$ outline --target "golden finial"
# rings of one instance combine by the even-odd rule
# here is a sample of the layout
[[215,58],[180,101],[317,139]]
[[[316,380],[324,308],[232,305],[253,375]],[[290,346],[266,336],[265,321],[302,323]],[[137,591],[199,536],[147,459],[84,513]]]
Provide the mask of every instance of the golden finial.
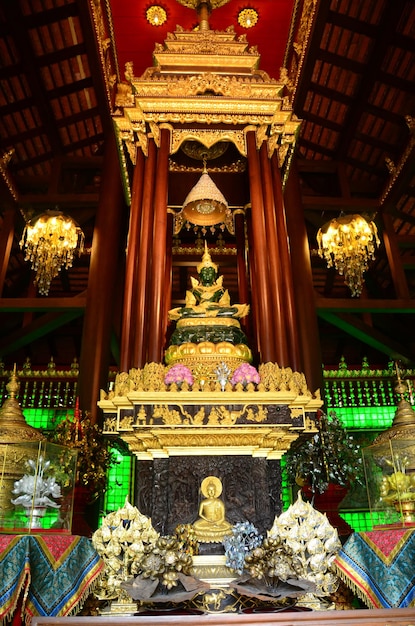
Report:
[[199,275],[201,273],[200,272],[203,268],[208,267],[213,267],[217,273],[218,269],[218,266],[212,261],[208,248],[206,240],[205,241],[205,250],[203,255],[202,260],[197,266],[197,271]]
[[16,364],[14,364],[13,370],[10,376],[9,382],[7,383],[6,387],[8,394],[9,398],[13,398],[13,399],[18,395],[19,387],[20,389],[20,384],[17,377],[17,371]]

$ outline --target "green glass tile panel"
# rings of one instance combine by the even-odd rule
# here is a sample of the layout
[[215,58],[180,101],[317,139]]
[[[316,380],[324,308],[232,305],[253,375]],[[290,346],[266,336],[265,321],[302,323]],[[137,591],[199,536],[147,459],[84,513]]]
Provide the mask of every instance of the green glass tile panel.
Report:
[[286,460],[283,456],[280,462],[281,464],[281,492],[282,510],[286,511],[292,502],[292,493],[291,486],[289,485],[286,473]]
[[73,417],[74,413],[73,409],[68,410],[64,409],[31,408],[30,408],[26,408],[22,410],[26,421],[30,426],[44,430],[51,430],[67,416]]
[[123,507],[126,499],[131,500],[131,480],[133,465],[133,458],[129,455],[125,455],[115,448],[110,449],[116,458],[116,463],[108,470],[108,487],[104,497],[103,513],[102,518],[109,513]]
[[335,411],[336,415],[340,418],[345,427],[349,429],[358,429],[383,430],[389,427],[392,423],[396,410],[396,406],[370,407],[347,407],[329,406],[328,411]]
[[355,511],[351,512],[341,511],[340,515],[351,527],[355,532],[364,532],[369,531],[373,529],[373,525],[371,516],[369,511]]

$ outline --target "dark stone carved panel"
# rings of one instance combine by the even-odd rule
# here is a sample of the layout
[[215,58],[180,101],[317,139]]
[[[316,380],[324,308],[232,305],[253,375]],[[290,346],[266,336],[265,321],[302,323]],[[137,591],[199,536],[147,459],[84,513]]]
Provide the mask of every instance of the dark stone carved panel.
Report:
[[151,517],[153,525],[160,534],[173,533],[177,525],[191,523],[197,519],[201,497],[200,486],[203,479],[210,474],[221,479],[223,486],[222,500],[225,504],[227,520],[232,523],[247,521],[253,523],[262,534],[270,529],[276,515],[281,513],[281,477],[280,462],[245,456],[212,456],[190,457],[183,456],[166,459],[156,459],[152,462],[140,461],[137,464],[136,504],[141,512]]

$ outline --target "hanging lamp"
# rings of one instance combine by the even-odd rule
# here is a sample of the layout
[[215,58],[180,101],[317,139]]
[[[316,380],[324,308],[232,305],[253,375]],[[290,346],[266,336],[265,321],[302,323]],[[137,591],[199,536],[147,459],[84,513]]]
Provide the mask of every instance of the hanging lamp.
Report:
[[51,282],[59,273],[63,267],[67,269],[72,266],[75,253],[81,254],[84,246],[84,235],[78,224],[69,216],[59,211],[49,210],[26,223],[20,243],[20,247],[25,250],[25,261],[30,261],[32,269],[36,272],[35,281],[41,294],[46,296],[49,292]]
[[344,275],[346,285],[350,288],[353,296],[360,296],[363,285],[363,274],[368,269],[369,261],[374,259],[375,250],[380,244],[375,223],[357,214],[343,216],[333,219],[322,226],[317,233],[318,250],[319,256],[325,260],[329,268],[334,266],[340,275]]

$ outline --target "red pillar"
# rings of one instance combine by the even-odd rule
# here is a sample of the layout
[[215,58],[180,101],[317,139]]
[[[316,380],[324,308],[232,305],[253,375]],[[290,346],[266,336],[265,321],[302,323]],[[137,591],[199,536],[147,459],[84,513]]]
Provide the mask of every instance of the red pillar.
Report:
[[83,328],[82,345],[80,357],[80,370],[78,382],[78,392],[81,410],[91,412],[91,420],[96,421],[98,413],[97,403],[101,388],[106,388],[108,377],[110,354],[110,341],[114,307],[116,300],[114,296],[119,275],[120,239],[125,205],[115,136],[111,133],[106,146],[98,209],[95,224],[88,281],[87,300]]
[[156,169],[156,159],[157,153],[154,139],[150,138],[148,144],[148,156],[145,163],[143,197],[141,220],[140,239],[138,261],[137,284],[137,304],[135,314],[135,333],[133,355],[133,362],[134,366],[141,368],[145,365],[146,359],[148,340],[148,334],[146,326],[148,321],[147,316],[147,312],[149,300],[149,290],[151,267],[152,233],[153,222],[152,217],[154,194],[154,185]]
[[165,295],[166,257],[167,213],[168,178],[170,131],[163,128],[160,133],[160,147],[158,151],[157,166],[157,184],[155,189],[152,257],[151,292],[149,311],[148,330],[151,340],[148,345],[148,362],[162,362],[164,341],[164,305]]
[[[237,268],[238,290],[238,302],[246,304],[250,304],[250,297],[248,279],[248,270],[246,258],[245,227],[245,214],[240,209],[234,213],[235,234],[237,251]],[[250,314],[241,320],[241,326],[249,339],[251,334],[250,321]]]
[[121,340],[120,371],[129,371],[133,364],[133,356],[134,336],[135,332],[133,311],[136,309],[136,281],[137,273],[142,201],[144,174],[144,155],[141,148],[137,148],[136,161],[134,171],[128,236],[126,258],[126,271],[124,292]]
[[260,340],[258,318],[259,320],[257,286],[255,279],[256,274],[255,267],[255,258],[253,252],[254,244],[253,246],[252,223],[251,206],[246,208],[245,216],[247,229],[247,238],[249,255],[248,270],[248,279],[250,287],[251,298],[250,303],[250,315],[249,315],[251,331],[251,340],[250,347],[253,353],[254,360],[259,362],[259,350]]
[[165,271],[165,290],[164,307],[163,334],[167,338],[168,324],[169,326],[168,312],[171,308],[172,276],[172,255],[173,239],[174,217],[172,212],[168,210],[167,217],[166,248],[167,253]]
[[302,363],[301,370],[305,375],[309,389],[313,392],[322,388],[323,381],[322,376],[322,361],[314,293],[310,253],[302,203],[297,165],[294,159],[291,164],[289,176],[285,188],[284,197],[286,209],[287,226],[291,247],[296,252],[291,257],[292,267],[294,292],[298,323],[298,332]]
[[275,360],[274,347],[274,331],[271,314],[271,301],[268,288],[269,277],[266,236],[264,214],[264,205],[261,187],[261,177],[258,153],[256,147],[256,136],[254,131],[248,131],[246,135],[249,179],[251,200],[253,255],[255,262],[255,275],[258,319],[257,320],[257,329],[259,337],[259,350],[261,362],[265,363]]
[[[262,142],[260,153],[261,175],[264,199],[264,208],[267,237],[267,248],[269,257],[270,277],[268,286],[273,305],[273,323],[275,331],[275,356],[274,360],[282,367],[293,366],[292,362],[289,356],[287,341],[287,333],[284,314],[286,303],[285,293],[282,287],[283,283],[282,271],[276,220],[274,198],[270,162],[268,156],[266,142]],[[283,269],[285,272],[285,267],[283,264]]]
[[271,161],[271,167],[273,184],[276,215],[276,223],[280,261],[283,269],[282,274],[282,279],[279,288],[284,293],[284,304],[285,326],[290,358],[289,365],[296,371],[301,371],[301,362],[298,338],[296,307],[295,303],[293,281],[291,259],[285,213],[285,209],[282,191],[282,184],[277,155],[274,151]]

